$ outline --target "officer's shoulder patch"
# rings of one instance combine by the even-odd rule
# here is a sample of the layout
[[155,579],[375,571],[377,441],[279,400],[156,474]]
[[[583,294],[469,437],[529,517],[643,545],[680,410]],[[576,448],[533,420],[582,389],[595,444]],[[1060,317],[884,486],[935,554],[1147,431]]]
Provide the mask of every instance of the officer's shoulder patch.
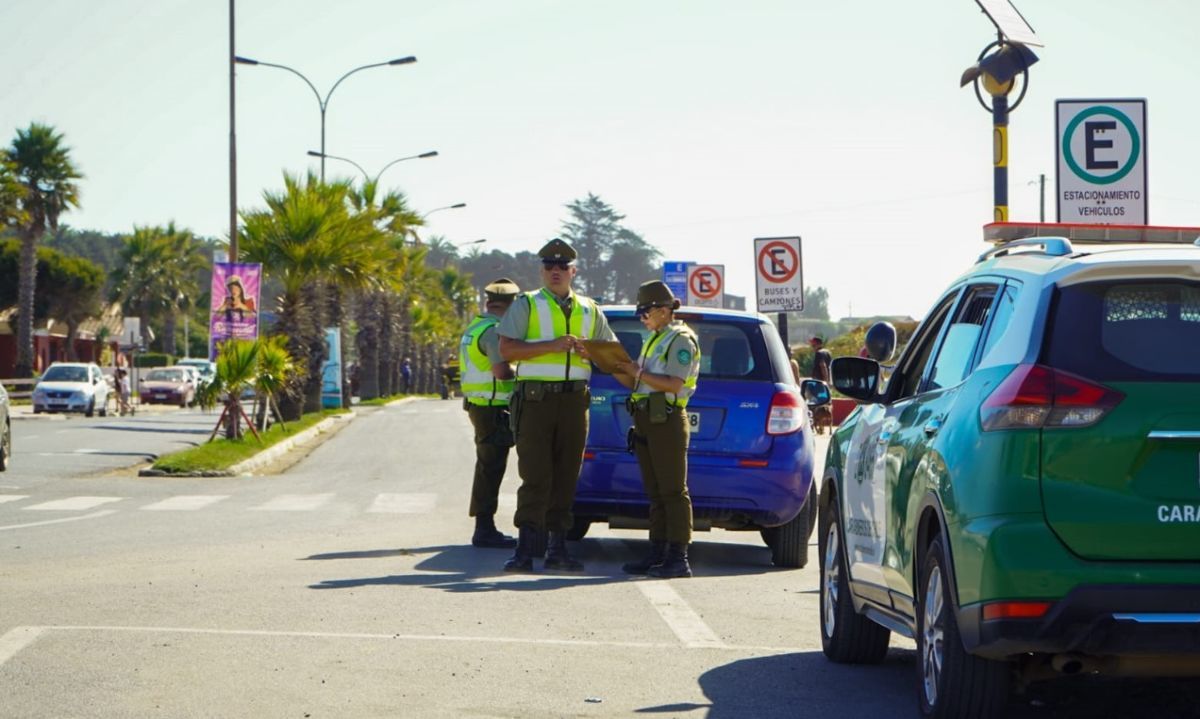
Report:
[[677,353],[677,358],[680,364],[690,364],[692,358],[692,354],[689,350],[685,349],[680,349]]

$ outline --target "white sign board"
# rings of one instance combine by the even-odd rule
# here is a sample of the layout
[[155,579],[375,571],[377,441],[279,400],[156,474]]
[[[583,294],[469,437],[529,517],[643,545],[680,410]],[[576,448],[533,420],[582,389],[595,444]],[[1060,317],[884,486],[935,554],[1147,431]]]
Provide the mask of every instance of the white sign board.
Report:
[[775,237],[771,238],[756,238],[754,242],[757,306],[758,312],[801,312],[804,308],[804,293],[801,246],[801,237]]
[[1056,100],[1057,221],[1067,223],[1148,225],[1146,103],[1144,99],[1120,100]]
[[688,304],[691,306],[720,308],[724,307],[724,265],[696,264],[689,264],[687,274]]

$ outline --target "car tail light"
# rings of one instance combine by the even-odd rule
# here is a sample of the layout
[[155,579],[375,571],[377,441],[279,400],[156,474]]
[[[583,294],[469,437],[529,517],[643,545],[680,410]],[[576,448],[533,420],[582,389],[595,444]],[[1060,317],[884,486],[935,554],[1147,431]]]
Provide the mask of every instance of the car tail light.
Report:
[[589,451],[585,451],[583,457],[584,460],[594,460],[596,456],[594,452]]
[[1010,619],[1034,619],[1043,617],[1050,609],[1053,603],[1044,601],[1006,601],[984,604],[982,612],[983,620]]
[[1020,365],[993,391],[980,409],[980,418],[984,430],[1054,427],[1080,427],[1094,425],[1125,397],[1122,393],[1075,375],[1041,365]]
[[741,459],[737,462],[739,467],[748,468],[765,468],[769,466],[769,460]]
[[803,425],[803,417],[808,410],[799,393],[792,390],[783,390],[776,393],[772,399],[767,420],[766,431],[768,435],[781,435],[793,433],[800,430]]

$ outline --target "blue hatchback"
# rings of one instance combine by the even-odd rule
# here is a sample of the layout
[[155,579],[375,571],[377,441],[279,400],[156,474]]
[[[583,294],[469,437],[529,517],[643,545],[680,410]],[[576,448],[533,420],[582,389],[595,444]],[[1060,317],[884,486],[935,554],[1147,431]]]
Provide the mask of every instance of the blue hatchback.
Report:
[[[675,313],[698,334],[702,361],[697,388],[686,409],[692,434],[688,454],[688,486],[693,505],[695,529],[760,530],[777,566],[804,567],[815,518],[813,483],[814,439],[807,405],[792,370],[788,354],[773,324],[763,314],[687,307]],[[636,459],[626,448],[626,436],[632,421],[624,406],[630,392],[609,375],[596,370],[592,376],[590,426],[584,462],[574,504],[575,524],[570,538],[581,539],[592,522],[607,522],[613,528],[647,528],[649,508]],[[612,329],[632,357],[636,358],[648,333],[634,314],[634,307],[603,307]],[[815,392],[818,388],[805,385],[805,392]]]

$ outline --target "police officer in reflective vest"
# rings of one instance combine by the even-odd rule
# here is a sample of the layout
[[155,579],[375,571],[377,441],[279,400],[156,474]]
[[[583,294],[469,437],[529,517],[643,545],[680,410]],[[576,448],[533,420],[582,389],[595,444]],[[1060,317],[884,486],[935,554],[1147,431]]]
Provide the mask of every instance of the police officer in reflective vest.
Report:
[[643,324],[651,333],[644,343],[638,362],[623,362],[615,377],[633,391],[628,404],[633,418],[633,445],[650,505],[650,551],[644,559],[622,565],[626,573],[666,578],[687,577],[693,575],[687,558],[692,531],[692,506],[686,483],[689,428],[685,408],[696,387],[700,360],[699,344],[695,333],[673,314],[680,304],[666,284],[660,281],[650,281],[639,286],[636,311]]
[[548,571],[581,572],[584,566],[567,553],[566,532],[574,525],[571,511],[582,462],[588,426],[590,363],[582,341],[588,339],[616,340],[606,320],[594,300],[575,294],[570,287],[576,272],[576,250],[560,239],[554,239],[540,249],[542,289],[521,295],[505,315],[499,327],[501,356],[517,366],[512,412],[521,481],[514,520],[519,536],[514,556],[504,565],[505,572],[531,572],[534,551],[542,530],[549,532],[543,567]]
[[498,507],[498,494],[505,471],[509,450],[513,443],[509,420],[509,403],[514,384],[513,368],[500,356],[499,339],[496,328],[520,291],[518,286],[507,278],[500,278],[485,287],[485,312],[475,317],[462,335],[459,354],[459,374],[466,407],[474,430],[476,460],[469,515],[475,518],[475,528],[471,543],[476,547],[509,548],[516,546],[516,540],[497,530],[493,519]]

